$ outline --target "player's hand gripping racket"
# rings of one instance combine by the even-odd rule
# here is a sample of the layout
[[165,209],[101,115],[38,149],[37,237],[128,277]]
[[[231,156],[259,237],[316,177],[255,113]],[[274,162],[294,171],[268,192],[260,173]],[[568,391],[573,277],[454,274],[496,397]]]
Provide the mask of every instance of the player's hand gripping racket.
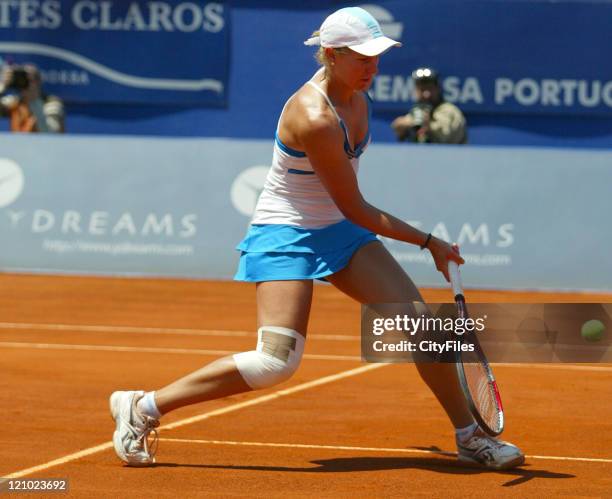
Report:
[[[470,410],[473,416],[482,429],[492,436],[500,435],[504,428],[504,414],[500,394],[492,370],[476,336],[476,331],[464,333],[459,339],[464,347],[456,352],[456,367],[461,388],[466,398]],[[468,313],[463,291],[458,264],[453,261],[449,261],[449,275],[459,318],[468,319]]]

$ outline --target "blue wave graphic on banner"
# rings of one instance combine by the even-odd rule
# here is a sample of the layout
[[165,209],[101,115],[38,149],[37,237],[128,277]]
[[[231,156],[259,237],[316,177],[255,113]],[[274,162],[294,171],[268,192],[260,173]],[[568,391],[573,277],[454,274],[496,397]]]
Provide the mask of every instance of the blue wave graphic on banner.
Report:
[[0,50],[13,53],[37,55],[52,57],[68,62],[87,70],[101,77],[119,84],[136,88],[162,90],[195,91],[209,90],[219,93],[223,91],[224,86],[222,82],[214,79],[188,80],[152,78],[146,78],[129,75],[115,70],[76,53],[56,47],[34,43],[0,42]]

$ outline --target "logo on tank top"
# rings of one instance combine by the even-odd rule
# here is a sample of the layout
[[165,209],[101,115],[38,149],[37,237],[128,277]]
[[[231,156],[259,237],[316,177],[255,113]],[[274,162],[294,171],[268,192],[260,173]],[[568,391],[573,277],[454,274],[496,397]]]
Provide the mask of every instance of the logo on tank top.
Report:
[[249,168],[240,173],[233,182],[230,193],[232,203],[236,210],[242,214],[249,217],[253,215],[259,197],[263,189],[270,166],[261,166],[257,165]]
[[24,184],[24,176],[21,167],[13,160],[6,158],[0,158],[0,208],[10,205],[12,203],[19,197],[23,190]]

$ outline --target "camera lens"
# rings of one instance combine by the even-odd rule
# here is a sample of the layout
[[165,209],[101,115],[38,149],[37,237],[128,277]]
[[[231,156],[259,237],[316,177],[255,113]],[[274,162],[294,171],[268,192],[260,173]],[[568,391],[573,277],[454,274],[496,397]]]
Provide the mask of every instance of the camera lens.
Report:
[[25,69],[17,67],[13,69],[13,73],[11,81],[9,83],[8,87],[17,90],[22,90],[26,89],[29,85],[29,80],[28,75]]
[[425,114],[423,109],[419,107],[418,107],[413,110],[413,127],[418,128],[419,128],[423,125],[425,118],[424,114]]

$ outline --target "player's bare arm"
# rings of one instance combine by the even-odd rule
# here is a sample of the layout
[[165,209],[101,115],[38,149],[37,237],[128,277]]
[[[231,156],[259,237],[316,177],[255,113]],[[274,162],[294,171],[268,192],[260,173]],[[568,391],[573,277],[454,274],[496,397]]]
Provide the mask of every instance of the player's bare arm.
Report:
[[[420,246],[424,245],[428,238],[427,234],[368,203],[360,192],[356,175],[342,147],[344,136],[335,118],[320,117],[319,119],[311,121],[302,134],[301,143],[319,178],[342,213],[351,221],[380,235]],[[448,279],[447,267],[449,259],[461,264],[465,262],[449,244],[432,236],[427,245],[431,252],[437,268]]]

